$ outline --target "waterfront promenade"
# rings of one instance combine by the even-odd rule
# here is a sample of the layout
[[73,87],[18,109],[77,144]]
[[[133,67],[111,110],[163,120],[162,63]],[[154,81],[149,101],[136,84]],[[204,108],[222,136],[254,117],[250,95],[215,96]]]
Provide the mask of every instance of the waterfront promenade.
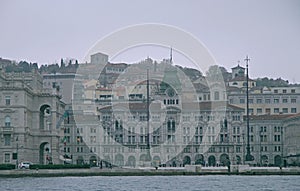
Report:
[[131,168],[118,168],[106,169],[108,168],[101,169],[96,167],[84,169],[36,169],[0,170],[0,177],[27,177],[25,176],[34,177],[71,176],[153,176],[160,175],[164,176],[181,175],[246,175],[300,175],[300,167],[284,168],[280,169],[279,167],[250,167],[245,165],[233,166],[231,168],[231,172],[228,172],[228,167],[204,167],[192,165],[188,165],[185,167],[160,167],[156,169],[151,167]]

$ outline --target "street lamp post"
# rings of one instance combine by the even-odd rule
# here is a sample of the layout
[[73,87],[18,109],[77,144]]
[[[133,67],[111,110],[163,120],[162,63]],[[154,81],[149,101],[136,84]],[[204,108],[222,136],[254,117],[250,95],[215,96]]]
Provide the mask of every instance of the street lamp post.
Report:
[[281,161],[280,168],[282,168],[284,166],[283,161],[283,127],[281,127]]
[[147,156],[146,160],[149,162],[151,161],[150,144],[150,123],[149,125],[150,119],[150,113],[149,109],[150,105],[150,100],[149,93],[150,95],[149,79],[149,69],[147,69],[147,108],[146,106],[147,112],[147,141],[146,139],[147,143]]
[[253,161],[253,158],[250,151],[250,142],[249,138],[250,140],[249,129],[249,79],[248,68],[248,64],[250,60],[247,55],[245,59],[246,63],[246,103],[248,104],[246,104],[247,124],[247,138],[246,155],[246,161]]
[[242,136],[243,142],[243,143],[242,155],[243,153],[242,157],[243,155],[242,161],[243,159],[243,164],[245,164],[245,134],[243,130]]
[[18,135],[16,138],[16,169],[18,169]]
[[262,130],[260,130],[259,135],[259,141],[260,145],[259,146],[259,156],[260,164],[259,162],[260,166],[262,166],[262,147],[261,149],[262,142],[261,144],[262,140],[262,132],[263,134]]

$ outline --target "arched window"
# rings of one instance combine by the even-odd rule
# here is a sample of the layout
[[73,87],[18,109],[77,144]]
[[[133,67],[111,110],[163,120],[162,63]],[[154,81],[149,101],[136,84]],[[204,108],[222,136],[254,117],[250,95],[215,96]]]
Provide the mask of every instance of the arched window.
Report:
[[8,116],[6,116],[5,119],[5,127],[10,127],[11,125],[11,118]]
[[219,93],[220,92],[216,91],[214,93],[214,100],[219,100],[220,98],[219,99],[220,95],[219,97]]

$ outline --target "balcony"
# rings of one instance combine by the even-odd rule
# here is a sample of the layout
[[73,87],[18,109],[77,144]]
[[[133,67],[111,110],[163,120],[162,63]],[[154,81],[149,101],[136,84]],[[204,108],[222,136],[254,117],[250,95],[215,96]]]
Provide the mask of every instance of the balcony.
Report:
[[14,128],[11,126],[2,126],[1,128],[1,132],[5,134],[6,133],[10,133],[10,134],[14,132]]

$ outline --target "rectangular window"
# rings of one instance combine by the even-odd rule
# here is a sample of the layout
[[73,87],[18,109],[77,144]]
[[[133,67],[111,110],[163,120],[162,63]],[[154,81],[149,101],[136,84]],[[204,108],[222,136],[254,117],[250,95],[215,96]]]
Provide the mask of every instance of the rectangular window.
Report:
[[262,103],[262,99],[257,99],[257,103],[259,104]]
[[269,104],[270,103],[270,99],[265,99],[265,103]]
[[11,153],[5,153],[4,158],[4,163],[10,163],[10,157],[11,159],[10,154]]
[[271,113],[271,109],[270,108],[266,108],[265,111],[266,114],[270,114]]
[[240,104],[244,104],[245,103],[245,99],[240,99]]
[[249,108],[249,113],[251,116],[254,112],[253,108]]
[[283,89],[283,93],[287,93],[287,90],[285,89]]
[[296,103],[296,99],[292,98],[294,99],[291,99],[291,103]]
[[279,108],[274,108],[274,113],[279,113]]
[[249,104],[253,104],[253,99],[249,99],[248,102],[249,100]]
[[10,96],[5,96],[5,102],[7,106],[11,104],[11,100]]
[[297,108],[291,108],[291,113],[297,113]]
[[278,90],[276,89],[275,88],[274,93],[278,93]]
[[257,114],[262,114],[262,108],[257,108]]
[[274,98],[274,103],[279,103],[279,99],[277,97],[275,100]]
[[282,111],[284,113],[288,113],[288,108],[283,108]]
[[295,89],[293,89],[292,88],[291,93],[296,93]]
[[10,146],[11,144],[11,135],[9,134],[5,134],[4,137],[4,145],[6,146]]
[[282,103],[288,103],[288,99],[284,98],[283,100],[282,98]]

